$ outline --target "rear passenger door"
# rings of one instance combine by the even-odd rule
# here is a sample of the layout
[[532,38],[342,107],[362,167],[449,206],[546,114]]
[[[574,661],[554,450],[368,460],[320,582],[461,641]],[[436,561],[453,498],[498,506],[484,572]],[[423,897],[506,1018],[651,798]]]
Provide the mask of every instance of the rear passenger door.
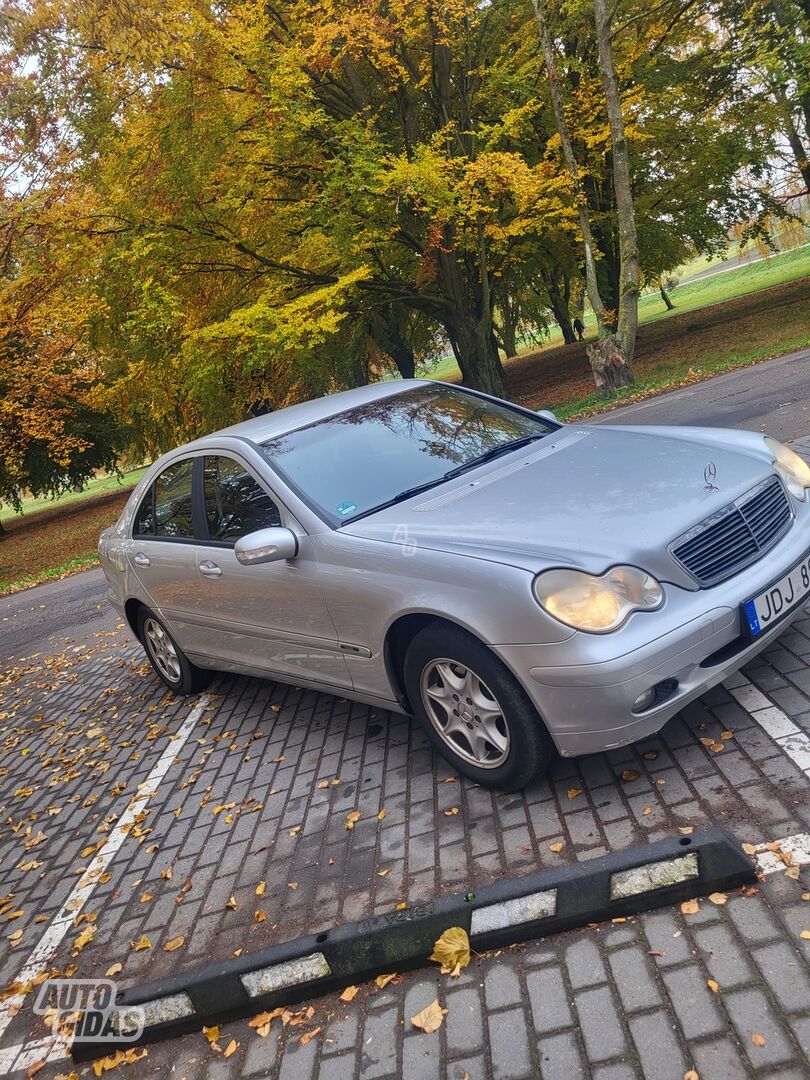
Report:
[[199,587],[197,564],[193,486],[195,459],[189,456],[173,463],[160,473],[145,494],[135,515],[128,558],[133,572],[150,599],[152,606],[166,618],[180,646],[186,651],[193,645],[193,635],[188,628],[188,615],[197,608]]
[[[351,686],[351,678],[321,591],[316,556],[306,532],[246,462],[231,454],[205,454],[197,470],[202,494],[203,532],[196,553],[198,575],[200,624],[195,631],[199,649],[206,655],[229,664],[341,686]],[[295,559],[243,567],[234,556],[234,544],[241,536],[272,526],[290,527],[298,536],[299,552]]]

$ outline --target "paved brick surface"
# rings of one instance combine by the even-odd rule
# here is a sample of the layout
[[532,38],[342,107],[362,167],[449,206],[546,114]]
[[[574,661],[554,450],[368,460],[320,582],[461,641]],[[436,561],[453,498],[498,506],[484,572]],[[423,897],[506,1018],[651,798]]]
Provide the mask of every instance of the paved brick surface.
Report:
[[[659,736],[620,751],[557,764],[549,777],[519,794],[495,794],[455,777],[410,720],[323,695],[252,679],[222,679],[172,763],[53,959],[53,969],[96,977],[118,963],[121,983],[140,981],[416,901],[661,838],[679,829],[720,823],[750,844],[810,831],[808,780],[762,709],[782,709],[801,732],[810,733],[810,611],[744,672],[751,688],[718,688],[670,722]],[[480,957],[455,981],[433,969],[400,976],[384,989],[364,985],[350,1004],[333,997],[312,1001],[313,1017],[284,1027],[278,1019],[265,1039],[241,1022],[222,1027],[217,1047],[238,1046],[227,1059],[200,1034],[149,1049],[147,1057],[121,1069],[141,1076],[327,1078],[516,1077],[680,1078],[692,1066],[705,1078],[807,1076],[810,1069],[810,999],[807,883],[778,872],[719,906],[704,899],[696,916],[669,908]],[[137,648],[122,630],[101,634],[92,646],[19,662],[0,679],[0,893],[11,898],[0,906],[0,986],[9,986],[88,864],[174,737],[195,703],[165,696]],[[0,1046],[27,1045],[45,1030],[26,1004],[10,1022]],[[443,1028],[430,1036],[415,1031],[409,1018],[436,997],[449,1010]],[[37,1073],[46,1078],[70,1069],[57,1061]],[[79,949],[74,943],[89,927],[94,935]],[[180,936],[184,945],[168,953],[163,946]],[[352,830],[345,828],[351,811],[361,812]],[[131,948],[146,937],[151,948]]]

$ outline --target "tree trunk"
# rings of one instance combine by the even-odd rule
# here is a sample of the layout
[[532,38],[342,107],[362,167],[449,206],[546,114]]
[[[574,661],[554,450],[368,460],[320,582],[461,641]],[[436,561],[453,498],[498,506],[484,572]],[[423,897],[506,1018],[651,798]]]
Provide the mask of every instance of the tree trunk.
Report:
[[370,327],[370,335],[380,349],[393,360],[402,378],[407,379],[415,378],[415,358],[412,348],[402,333],[397,311],[393,307],[389,307],[384,310],[379,320],[375,318]]
[[566,296],[570,299],[570,282],[565,291],[566,297],[561,291],[553,273],[543,272],[542,274],[553,315],[561,330],[565,343],[569,344],[576,342],[576,337],[571,320],[568,302]]
[[491,328],[487,331],[482,329],[474,314],[454,310],[445,316],[444,323],[452,344],[466,386],[499,397],[505,397],[503,372],[494,335]]
[[633,384],[633,375],[616,335],[612,334],[601,338],[586,347],[586,352],[593,371],[597,389],[604,392]]
[[672,302],[663,284],[659,284],[659,289],[661,297],[666,306],[667,310],[674,310],[675,306]]
[[483,237],[479,238],[480,245],[477,282],[474,275],[460,266],[452,229],[446,228],[442,245],[437,251],[438,282],[444,299],[442,321],[451,340],[462,373],[464,384],[480,391],[501,397],[505,395],[503,372],[494,331],[492,312],[492,300]]
[[603,324],[603,303],[598,287],[593,238],[586,199],[565,116],[556,64],[556,58],[546,15],[545,0],[532,0],[549,81],[550,95],[557,129],[560,137],[564,163],[573,183],[585,253],[586,290],[600,330]]
[[498,304],[501,317],[500,336],[500,344],[507,357],[517,356],[517,323],[514,307],[507,296]]
[[[793,117],[790,100],[781,88],[775,92],[783,116],[785,133],[807,192],[810,193],[810,150],[804,144]],[[808,132],[810,136],[810,127]]]
[[640,278],[638,259],[638,245],[627,144],[620,94],[612,50],[610,17],[607,10],[606,0],[594,0],[594,5],[600,65],[605,93],[606,107],[611,136],[613,184],[617,210],[620,265],[618,318],[615,336],[631,381],[632,373],[630,366],[633,357],[638,324],[638,302]]

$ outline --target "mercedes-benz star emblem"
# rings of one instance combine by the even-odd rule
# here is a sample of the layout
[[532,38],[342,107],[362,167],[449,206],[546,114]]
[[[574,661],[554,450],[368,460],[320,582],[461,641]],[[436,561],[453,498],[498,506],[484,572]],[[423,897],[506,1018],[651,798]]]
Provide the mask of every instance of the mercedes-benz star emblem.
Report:
[[719,490],[714,483],[717,475],[717,469],[715,464],[713,461],[709,461],[706,465],[704,471],[704,477],[706,490]]

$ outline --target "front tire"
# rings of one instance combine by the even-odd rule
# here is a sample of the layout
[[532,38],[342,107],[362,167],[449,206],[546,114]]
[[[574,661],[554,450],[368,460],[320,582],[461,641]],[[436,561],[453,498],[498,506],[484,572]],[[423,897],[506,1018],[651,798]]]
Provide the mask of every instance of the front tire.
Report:
[[191,663],[175,641],[163,621],[148,608],[142,607],[138,615],[138,633],[148,658],[157,675],[169,689],[180,695],[189,695],[202,689],[211,681],[212,673]]
[[522,687],[501,661],[482,643],[459,628],[436,623],[426,627],[415,636],[407,649],[404,665],[405,687],[412,707],[434,747],[461,773],[484,786],[507,790],[518,790],[549,769],[554,759],[553,744],[543,723]]

